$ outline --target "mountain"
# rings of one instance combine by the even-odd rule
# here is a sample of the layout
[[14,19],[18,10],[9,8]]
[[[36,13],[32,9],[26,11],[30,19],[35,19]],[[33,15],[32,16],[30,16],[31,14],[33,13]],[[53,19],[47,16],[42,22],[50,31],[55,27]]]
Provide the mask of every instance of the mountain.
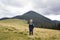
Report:
[[35,27],[39,27],[48,28],[54,28],[55,26],[55,22],[54,22],[51,20],[47,18],[42,15],[37,13],[38,12],[30,11],[26,13],[20,16],[21,15],[13,17],[14,18],[19,19],[23,19],[29,21],[29,19],[33,19],[34,21],[34,23]]
[[52,21],[56,23],[57,29],[59,29],[60,31],[60,21],[54,20]]
[[52,21],[56,23],[56,24],[60,23],[60,21],[54,20]]

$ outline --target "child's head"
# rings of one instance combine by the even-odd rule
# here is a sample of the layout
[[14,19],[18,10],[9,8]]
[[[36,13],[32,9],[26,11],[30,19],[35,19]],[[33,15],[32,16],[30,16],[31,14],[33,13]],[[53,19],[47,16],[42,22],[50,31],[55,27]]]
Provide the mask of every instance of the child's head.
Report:
[[30,19],[30,22],[33,22],[33,19]]

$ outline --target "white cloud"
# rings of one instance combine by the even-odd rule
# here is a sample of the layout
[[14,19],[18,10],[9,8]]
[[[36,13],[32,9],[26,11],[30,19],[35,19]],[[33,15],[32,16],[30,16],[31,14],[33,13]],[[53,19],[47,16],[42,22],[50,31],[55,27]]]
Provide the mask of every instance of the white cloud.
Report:
[[[26,5],[22,7],[18,7],[10,5],[7,5],[1,2],[0,3],[0,14],[1,16],[0,17],[10,17],[18,15],[21,15],[26,12],[33,9],[33,5],[30,1],[28,4],[28,1]],[[16,1],[17,1],[18,0],[16,0]],[[21,1],[22,0],[20,0],[20,1]]]
[[52,20],[60,20],[60,15],[45,15],[45,17],[50,18]]
[[23,7],[30,1],[28,0],[0,0],[0,1],[6,5],[9,5],[19,7]]
[[[60,13],[60,0],[33,0],[34,4],[35,2],[35,7],[34,7],[38,12],[42,12],[40,11],[44,12],[42,14],[46,15],[51,14],[55,14],[59,15]],[[42,9],[42,10],[41,11],[41,9]]]

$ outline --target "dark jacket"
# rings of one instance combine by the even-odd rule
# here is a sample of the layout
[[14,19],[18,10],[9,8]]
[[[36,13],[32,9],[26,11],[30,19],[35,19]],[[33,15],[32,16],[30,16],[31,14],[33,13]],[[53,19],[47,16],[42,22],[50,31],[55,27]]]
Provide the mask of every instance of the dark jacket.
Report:
[[29,23],[29,29],[32,30],[33,30],[34,26],[34,24],[33,23]]

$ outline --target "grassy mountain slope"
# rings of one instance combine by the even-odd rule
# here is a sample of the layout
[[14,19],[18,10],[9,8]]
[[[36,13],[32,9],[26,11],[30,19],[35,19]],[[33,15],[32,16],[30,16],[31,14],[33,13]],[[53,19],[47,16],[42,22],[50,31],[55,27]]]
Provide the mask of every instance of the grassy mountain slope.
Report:
[[60,30],[54,30],[48,29],[38,28],[34,28],[34,35],[33,36],[29,36],[28,34],[29,30],[28,32],[28,26],[27,21],[23,20],[15,19],[6,19],[8,20],[4,20],[0,21],[0,40],[60,40]]

